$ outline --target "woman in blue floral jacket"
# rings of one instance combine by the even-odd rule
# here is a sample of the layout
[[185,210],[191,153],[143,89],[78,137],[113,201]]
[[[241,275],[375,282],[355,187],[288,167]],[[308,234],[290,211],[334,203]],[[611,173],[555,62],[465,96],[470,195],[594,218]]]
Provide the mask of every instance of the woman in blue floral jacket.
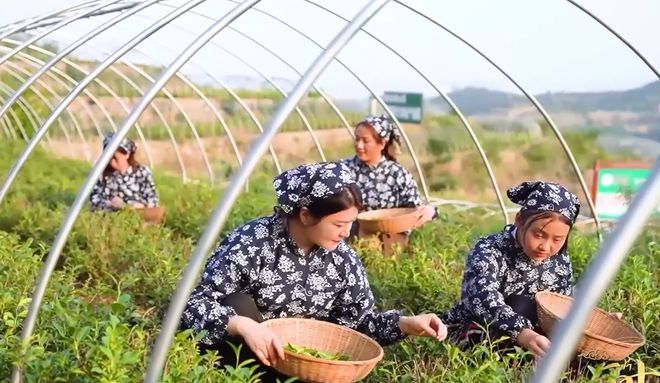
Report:
[[421,200],[418,187],[413,177],[397,160],[400,153],[400,133],[398,128],[390,119],[384,116],[369,116],[357,124],[355,131],[355,140],[354,144],[356,155],[342,161],[350,170],[357,183],[361,193],[364,210],[372,210],[405,207],[419,207],[419,218],[416,226],[421,225],[437,217],[437,210],[431,206],[425,206]]
[[464,271],[460,301],[442,319],[448,324],[451,340],[461,345],[473,344],[484,339],[488,329],[494,336],[508,336],[519,345],[540,357],[549,349],[550,343],[538,327],[534,297],[536,292],[546,290],[571,296],[573,287],[573,271],[567,248],[569,233],[578,216],[580,204],[576,196],[559,184],[538,181],[523,183],[516,187],[509,189],[507,194],[511,201],[522,206],[516,216],[515,224],[506,226],[501,232],[481,238],[469,254]]
[[[159,206],[159,198],[150,169],[140,164],[135,158],[137,147],[132,140],[124,138],[100,178],[95,185],[90,196],[90,206],[91,210],[115,211],[125,207],[140,208]],[[110,134],[103,139],[103,148],[105,149],[114,135]]]
[[190,297],[182,318],[182,327],[205,332],[200,344],[201,350],[216,349],[226,358],[231,357],[230,349],[224,342],[243,343],[251,352],[240,357],[253,357],[268,367],[284,356],[281,342],[270,329],[260,324],[264,320],[280,317],[303,317],[329,321],[360,331],[385,346],[402,339],[407,335],[424,335],[442,340],[446,335],[446,328],[435,314],[404,316],[397,310],[381,312],[376,309],[373,295],[362,264],[353,249],[344,241],[361,205],[360,195],[350,171],[340,163],[321,163],[303,165],[280,174],[274,181],[278,204],[274,214],[251,221],[236,229],[221,242],[208,262],[200,282]]

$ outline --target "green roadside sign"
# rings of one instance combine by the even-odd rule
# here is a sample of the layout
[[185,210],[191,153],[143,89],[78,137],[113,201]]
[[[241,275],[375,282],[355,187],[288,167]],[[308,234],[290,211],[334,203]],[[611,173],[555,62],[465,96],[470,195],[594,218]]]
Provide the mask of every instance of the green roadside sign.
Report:
[[[603,219],[618,219],[624,215],[632,199],[650,175],[650,169],[646,168],[630,168],[604,167],[597,169],[596,180],[596,196],[595,201],[597,217]],[[655,212],[660,213],[660,205]]]
[[422,106],[423,102],[423,95],[420,93],[388,92],[383,93],[382,99],[398,120],[403,123],[421,123],[423,115],[423,110]]

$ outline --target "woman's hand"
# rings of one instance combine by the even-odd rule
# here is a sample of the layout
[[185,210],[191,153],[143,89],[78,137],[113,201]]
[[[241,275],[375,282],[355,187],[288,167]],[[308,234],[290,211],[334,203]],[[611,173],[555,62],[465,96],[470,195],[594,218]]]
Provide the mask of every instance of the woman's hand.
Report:
[[549,350],[551,343],[548,338],[530,329],[523,329],[519,334],[516,341],[519,345],[531,352],[538,357],[542,357]]
[[276,364],[278,359],[284,360],[285,356],[283,347],[278,337],[267,327],[247,317],[241,316],[234,316],[229,319],[227,330],[232,335],[240,335],[244,341],[255,354],[261,363],[267,366],[272,366]]
[[447,328],[435,314],[421,314],[416,316],[401,316],[399,320],[399,326],[402,332],[407,335],[411,335],[433,337],[439,340],[444,340],[447,335]]
[[426,223],[432,220],[434,215],[435,215],[435,209],[433,206],[427,205],[426,206],[422,206],[418,208],[418,218],[416,223],[415,224],[415,228],[417,228]]
[[125,205],[125,204],[122,198],[115,196],[110,201],[111,206],[115,208],[120,209],[124,207]]
[[146,207],[145,205],[139,202],[130,202],[129,204],[131,208],[138,209],[142,209]]

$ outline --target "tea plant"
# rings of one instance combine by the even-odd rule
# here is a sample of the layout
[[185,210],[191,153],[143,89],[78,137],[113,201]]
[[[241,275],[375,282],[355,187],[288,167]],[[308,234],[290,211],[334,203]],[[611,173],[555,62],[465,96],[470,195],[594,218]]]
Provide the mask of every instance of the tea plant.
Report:
[[[165,310],[197,239],[223,190],[203,184],[180,185],[179,180],[156,172],[158,188],[167,211],[164,225],[144,228],[138,215],[130,211],[113,214],[94,214],[84,210],[76,222],[48,288],[30,344],[19,344],[20,332],[41,263],[90,166],[76,161],[54,160],[39,150],[27,163],[0,208],[0,381],[8,380],[13,365],[22,367],[26,382],[141,382]],[[399,308],[410,314],[425,312],[444,313],[458,298],[466,254],[479,236],[503,228],[499,215],[483,216],[484,211],[456,212],[443,208],[438,220],[414,232],[409,248],[388,259],[365,242],[355,243],[381,309]],[[640,381],[657,379],[660,356],[660,278],[656,272],[660,262],[660,242],[657,227],[650,226],[639,239],[599,305],[604,309],[619,312],[645,336],[647,342],[623,362],[580,362],[563,376],[565,382]],[[496,351],[500,339],[494,339],[468,350],[461,350],[449,343],[412,337],[386,349],[385,357],[367,378],[367,382],[521,382],[533,371],[532,357],[519,347],[506,354]],[[259,376],[250,363],[219,368],[217,354],[198,355],[193,335],[184,331],[178,333],[168,355],[163,382],[259,382]],[[251,179],[249,191],[243,193],[233,208],[223,233],[253,218],[273,212],[274,198],[269,177],[257,174]],[[598,248],[594,234],[577,232],[571,235],[570,249],[576,273],[579,277]],[[0,174],[5,174],[20,149],[0,142]]]

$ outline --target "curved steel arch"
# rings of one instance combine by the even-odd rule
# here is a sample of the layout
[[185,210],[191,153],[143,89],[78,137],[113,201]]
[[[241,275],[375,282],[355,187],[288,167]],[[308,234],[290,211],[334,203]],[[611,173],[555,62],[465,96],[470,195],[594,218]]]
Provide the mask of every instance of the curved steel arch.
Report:
[[6,117],[8,116],[3,116],[3,117],[0,121],[2,122],[2,126],[4,130],[6,138],[9,139],[14,140],[18,140],[18,138],[15,132],[8,127],[12,125],[6,121],[10,120]]
[[107,6],[123,1],[124,0],[109,0],[80,13],[77,13],[64,19],[45,31],[30,38],[23,42],[6,55],[1,57],[0,58],[0,66],[14,55],[30,45],[51,33],[75,21],[88,16],[101,9]]
[[[109,67],[122,56],[135,46],[150,36],[171,21],[183,14],[190,9],[204,2],[206,0],[190,0],[182,6],[173,11],[143,31],[123,45],[110,56],[105,59],[93,70],[87,74],[85,78],[79,82],[77,86],[61,101],[32,139],[12,168],[7,176],[5,181],[0,189],[0,202],[23,165],[38,142],[45,133],[49,127],[66,108],[84,89],[87,85],[97,78],[105,69]],[[101,81],[97,82],[107,91],[116,94]],[[81,68],[76,68],[84,72]],[[109,161],[109,157],[105,162]],[[123,102],[120,103],[125,106]]]
[[[89,40],[124,19],[156,3],[161,0],[153,0],[141,4],[127,12],[119,15],[99,26],[70,45],[50,60],[49,63],[32,76],[31,80],[37,77],[46,71],[69,53]],[[191,128],[196,139],[200,147],[203,158],[208,170],[210,180],[213,184],[214,175],[207,156],[206,151],[200,140],[193,123],[185,111],[165,88],[164,93],[175,105],[179,109]],[[184,182],[186,181],[185,168],[182,161],[181,156],[168,123],[156,106],[152,104],[155,109],[156,114],[161,118],[170,137],[173,141],[176,155],[180,165]],[[111,68],[121,77],[137,90],[141,94],[141,89],[115,68]],[[151,81],[154,81],[136,66],[126,62],[126,64],[146,77]],[[240,156],[230,132],[229,131],[230,138],[240,165],[241,160]],[[17,94],[19,94],[30,86],[31,82],[28,80]],[[8,104],[0,112],[0,117],[9,106]],[[40,35],[42,37],[54,31],[50,30]],[[221,122],[228,131],[226,124],[221,119]],[[214,107],[209,102],[210,108]],[[194,83],[191,87],[195,88]],[[38,40],[38,37],[33,40]]]
[[[237,159],[239,166],[242,164],[242,157],[232,133],[221,114],[216,107],[207,97],[204,93],[199,90],[199,88],[190,81],[184,76],[183,76],[178,73],[174,75],[184,82],[184,83],[192,89],[194,93],[198,95],[203,101],[211,110],[214,115],[218,120],[225,131],[230,142],[232,148]],[[172,100],[173,102],[179,104],[173,97]],[[164,93],[166,88],[163,88]],[[200,144],[203,150],[203,145]],[[208,162],[208,159],[205,160]]]
[[[649,190],[653,190],[657,191],[655,193],[656,200],[659,193],[657,192],[660,187],[657,185],[658,175],[659,170],[654,171],[654,175],[650,181],[649,179],[649,184],[651,184],[653,182],[657,183],[654,189],[650,189],[651,187],[650,188],[649,186]],[[633,206],[631,206],[630,212],[631,216],[633,211],[637,212],[638,210],[642,210],[637,208],[637,205]],[[650,192],[645,190],[645,193],[639,193],[644,195],[642,196],[653,194]],[[126,133],[125,131],[124,136],[130,128],[131,127],[126,128]],[[617,240],[612,240],[613,243],[616,243],[618,239],[618,237],[617,236]],[[273,119],[276,120],[279,116],[279,112],[278,115]],[[282,121],[287,116],[282,116]],[[230,206],[226,209],[230,209],[232,207]],[[246,166],[242,166],[242,170]],[[587,195],[589,194],[585,192],[585,195],[589,196]],[[624,223],[628,221],[624,219]],[[606,252],[609,250],[607,249],[604,251]],[[644,221],[647,218],[643,218]],[[283,108],[278,111],[278,112],[282,110]],[[291,110],[292,109],[289,109],[289,113]],[[263,143],[261,146],[264,147]],[[275,124],[270,124],[273,125],[277,125]],[[270,125],[269,128],[268,130],[270,130]],[[301,80],[301,81],[302,82],[304,79]],[[162,85],[164,86],[164,82]],[[232,183],[232,187],[234,186]],[[278,127],[274,128],[277,129],[277,128]],[[261,143],[261,142],[262,141],[258,142]],[[637,215],[638,217],[640,216],[638,215]],[[222,224],[221,222],[220,226]],[[616,268],[616,266],[613,267]],[[240,174],[239,177],[240,179]],[[626,218],[628,217],[627,215]],[[207,228],[208,230],[208,225]],[[268,134],[267,132],[266,134]],[[655,181],[653,181],[654,179]],[[642,198],[641,196],[640,198]],[[656,73],[657,75],[657,72]],[[154,85],[155,87],[155,84]],[[302,97],[302,94],[301,95]],[[146,109],[146,106],[145,107]],[[281,125],[281,122],[280,123]],[[579,173],[579,170],[578,171]],[[206,231],[205,232],[206,234]],[[634,235],[633,236],[634,238]]]
[[[143,9],[149,6],[149,1],[140,6],[139,6],[124,14],[121,14],[101,25],[84,35],[73,43],[58,52],[40,68],[36,72],[32,73],[28,79],[17,89],[9,100],[3,103],[2,107],[0,109],[0,118],[9,109],[14,101],[19,97],[42,75],[51,68],[60,62],[60,60],[64,58],[86,42],[93,38],[118,22]],[[152,3],[161,0],[151,0]]]
[[331,61],[367,21],[381,9],[390,0],[370,0],[366,6],[339,32],[328,46],[310,66],[289,96],[280,106],[260,138],[251,148],[245,162],[234,176],[230,187],[223,195],[216,207],[190,259],[170,305],[152,353],[146,376],[144,382],[155,383],[160,378],[168,350],[177,327],[186,302],[200,273],[205,258],[227,218],[229,212],[239,193],[243,183],[245,183],[257,163],[258,158],[265,152],[268,144],[287,117],[293,110],[299,101]]
[[[214,174],[204,147],[201,142],[200,138],[195,127],[187,113],[181,106],[173,95],[164,87],[163,92],[168,99],[174,104],[186,121],[191,129],[201,151],[204,162],[207,168],[211,184],[214,184]],[[150,103],[151,107],[162,122],[173,146],[181,170],[184,183],[187,181],[186,169],[173,133],[169,123],[155,103]],[[117,68],[111,66],[110,69],[127,83],[131,87],[136,90],[141,97],[143,93],[142,89],[132,80]],[[133,70],[148,81],[153,83],[154,79],[147,73],[138,66],[126,60],[116,60]],[[191,83],[182,75],[178,72],[176,76],[186,83]],[[240,164],[240,154],[237,152],[237,158]],[[134,46],[135,51],[140,52],[141,50]],[[109,52],[102,51],[107,54]],[[129,111],[126,107],[127,113]]]
[[6,31],[0,30],[0,40],[12,35],[13,34],[23,32],[28,27],[44,20],[49,19],[60,14],[69,12],[87,6],[91,6],[100,2],[100,0],[87,1],[88,2],[76,5],[62,10],[54,11],[38,17],[34,19],[23,20],[18,22],[18,26],[14,27],[8,26]]
[[[78,193],[54,241],[40,273],[34,293],[21,331],[21,341],[24,345],[32,335],[41,303],[49,280],[55,267],[67,238],[79,213],[95,182],[127,133],[162,88],[187,61],[211,39],[260,0],[246,0],[226,14],[205,31],[180,54],[161,74],[158,79],[133,109],[109,143],[95,164],[86,181]],[[161,20],[167,20],[171,17],[186,11],[186,7],[193,6],[202,1],[194,0],[188,2]],[[21,379],[21,372],[19,367],[15,366],[12,372],[12,382],[18,383]]]
[[[38,116],[34,110],[28,103],[26,103],[24,98],[21,98],[16,104],[20,110],[24,113],[30,124],[32,124],[32,129],[34,130],[38,129],[37,123],[34,118]],[[10,110],[9,113],[16,122],[22,135],[25,142],[29,142],[29,136],[22,125],[19,118],[13,110]],[[13,89],[5,84],[0,82],[0,91],[10,97]]]
[[[12,112],[10,115],[11,118],[6,118],[8,119],[4,122],[7,123],[8,123],[10,127],[13,125],[11,122],[13,117],[14,124],[19,125],[20,124],[20,120],[16,114]],[[14,132],[14,140],[20,140],[20,138],[16,132]],[[22,132],[19,132],[19,134],[22,134]]]
[[[91,161],[91,153],[89,152],[89,148],[81,130],[81,128],[77,118],[71,111],[67,111],[66,116],[73,125],[73,129],[81,139],[83,145],[85,156],[88,162]],[[71,139],[70,132],[67,132],[65,123],[67,119],[63,119],[59,124],[67,142],[67,143],[71,144]],[[29,77],[29,72],[23,68],[11,62],[6,62],[5,64],[13,68],[24,75]],[[59,94],[45,82],[39,81],[40,85],[48,92],[54,96],[59,97]],[[51,74],[51,78],[60,85],[65,86],[64,81]],[[52,110],[53,104],[48,99],[42,99],[46,106]],[[24,62],[28,62],[22,53],[18,55]],[[20,81],[25,81],[25,78],[19,76],[15,76]],[[90,113],[89,112],[91,118],[91,111]]]
[[[660,202],[660,159],[656,159],[655,169],[643,187],[634,199],[625,215],[612,234],[606,241],[597,255],[583,275],[578,286],[574,304],[569,311],[565,320],[560,323],[547,354],[542,358],[529,381],[533,383],[550,383],[557,380],[570,355],[566,350],[573,350],[576,346],[588,316],[624,261],[634,241],[638,237],[650,215]],[[605,22],[584,7],[571,0],[566,0],[571,4],[589,16],[605,28],[628,47],[660,80],[660,72],[630,43]]]
[[[11,68],[11,71],[9,71],[17,80],[22,81],[25,79],[16,72],[20,72],[24,74],[28,73],[23,70],[23,69],[11,62],[8,62],[4,64]],[[48,98],[41,91],[34,87],[33,91],[36,95],[46,107],[51,109],[54,107]],[[68,130],[67,131],[63,120],[59,120],[58,124],[68,144],[71,142]],[[46,82],[41,81],[37,83],[42,86],[44,90],[54,95],[55,96],[59,96],[54,91]]]
[[588,204],[594,216],[599,240],[602,240],[601,226],[600,221],[595,213],[595,207],[584,179],[572,153],[559,130],[552,119],[535,97],[530,93],[521,85],[506,71],[489,57],[475,46],[464,39],[459,35],[440,23],[432,17],[404,3],[400,0],[393,0],[398,4],[408,9],[444,30],[467,46],[487,61],[510,81],[513,85],[517,87],[536,108],[551,128],[568,158],[572,167],[575,172]]
[[[55,69],[52,73],[48,73],[47,76],[64,89],[68,88],[65,80],[72,84],[75,81],[65,73],[58,69]],[[19,58],[23,62],[35,68],[43,62],[26,52],[19,52],[15,57]],[[83,135],[82,131],[73,112],[67,110],[67,115],[74,125],[74,128],[80,137]],[[98,127],[98,122],[90,108],[84,103],[82,103],[82,108],[90,119],[94,125]],[[55,100],[61,97],[59,93],[58,93],[48,85],[48,82],[41,80],[37,82],[39,84],[50,93],[55,96]],[[30,73],[25,69],[15,65],[16,70],[20,71],[24,76],[29,77]],[[90,151],[83,139],[83,142],[86,152]],[[7,61],[6,65],[14,65],[13,63]],[[49,103],[48,107],[52,110],[53,106]],[[25,82],[25,79],[20,80]]]
[[[53,68],[52,73],[48,72],[45,74],[54,81],[68,89],[66,85],[60,77],[75,85],[76,81],[67,74],[56,68]],[[43,61],[25,52],[20,52],[16,55],[25,61],[25,62],[38,69],[40,65],[44,65]],[[87,104],[83,102],[81,105],[98,131],[100,129],[100,125],[96,119],[95,115],[91,110]],[[111,125],[114,126],[114,121],[104,107],[100,105],[100,108],[102,112]],[[96,104],[101,104],[91,92],[85,90],[85,95]],[[51,52],[36,46],[31,46],[30,48],[45,54],[53,54]],[[17,42],[13,40],[5,39],[8,43],[16,44]],[[42,84],[42,80],[39,79],[35,82]],[[55,93],[58,99],[60,98],[59,94]],[[30,75],[29,73],[25,72],[26,76]],[[0,203],[2,199],[0,192]]]
[[[82,131],[76,117],[72,112],[67,110],[66,114],[70,120],[74,125],[76,132],[81,138],[86,156],[88,160],[91,160],[91,155]],[[60,78],[54,75],[56,74],[71,82],[75,81],[58,69],[46,75],[55,82],[66,89],[67,87],[65,82]],[[24,52],[19,52],[17,56],[19,58],[24,62],[35,67],[40,63],[40,60]],[[81,103],[82,107],[90,118],[92,122],[98,130],[98,123],[93,113],[86,103]],[[61,96],[56,92],[45,82],[40,80],[39,80],[36,82],[58,99]],[[29,78],[30,73],[25,69],[10,62],[4,63],[15,68]],[[71,142],[66,129],[63,128],[62,130],[68,143]],[[46,104],[51,110],[54,108],[52,103],[48,102]],[[25,81],[25,78],[20,78],[20,81]],[[0,192],[0,202],[2,199],[2,195]],[[59,123],[64,124],[61,120]],[[0,51],[4,48],[0,47]]]
[[3,138],[5,138],[8,140],[18,140],[18,139],[14,131],[14,135],[11,134],[8,127],[9,125],[7,122],[8,118],[5,117],[7,116],[3,116],[0,120],[0,124],[3,129],[4,133]]
[[[327,95],[322,89],[314,84],[313,89],[318,92],[320,96],[331,108],[346,128],[351,136],[352,138],[354,135],[353,128],[348,122],[343,114],[332,100]],[[229,29],[237,33],[251,41],[275,57],[285,65],[295,72],[299,77],[303,74],[278,54],[260,42],[234,27],[230,25]],[[268,77],[255,69],[254,70],[262,77],[282,93],[279,89],[276,84],[270,82]],[[210,16],[192,10],[191,13],[204,18],[212,20]],[[220,48],[233,55],[233,52],[228,51],[226,48],[212,42],[212,44]],[[253,8],[253,11],[263,13],[265,12],[257,8]],[[241,62],[246,63],[246,60],[233,56]],[[178,28],[183,29],[180,25],[172,25]],[[233,0],[227,0],[235,4],[238,2]],[[171,5],[164,3],[159,4],[164,5],[171,6]],[[315,142],[316,142],[316,138],[312,137]],[[193,32],[185,29],[186,31]]]
[[[237,59],[253,70],[266,81],[270,83],[275,89],[285,97],[287,97],[287,93],[278,85],[259,70],[232,52],[227,50],[215,42],[211,41],[208,45],[211,45],[223,50]],[[325,154],[320,143],[317,138],[315,133],[308,120],[300,108],[296,107],[296,113],[298,114],[307,130],[310,134],[320,156],[322,161],[326,161]],[[181,26],[172,23],[172,26],[181,30],[194,34],[195,33]],[[190,13],[201,15],[201,14],[191,11]],[[164,3],[159,5],[165,5]]]
[[[164,95],[168,98],[179,111],[190,128],[198,145],[208,172],[210,183],[214,184],[215,175],[207,155],[206,150],[202,143],[194,123],[185,110],[165,86],[162,90]],[[211,110],[212,112],[220,122],[227,134],[237,160],[240,166],[242,160],[241,155],[231,131],[217,109],[197,86],[180,73],[174,75],[193,90]],[[131,62],[124,60],[117,60],[126,65],[148,81],[152,83],[155,81],[153,77]],[[113,71],[123,79],[142,96],[143,92],[138,85],[116,68],[110,67]],[[159,115],[171,138],[175,140],[168,123],[160,112],[155,112]],[[138,47],[132,47],[137,52],[143,52]],[[152,108],[156,111],[157,107],[154,103],[151,103]],[[178,146],[174,144],[176,148],[174,152],[178,152]]]
[[[206,75],[208,76],[228,92],[232,98],[238,102],[242,109],[244,109],[250,118],[255,124],[260,132],[264,132],[262,126],[250,108],[245,103],[240,96],[236,93],[222,81],[215,76],[206,71],[207,70],[198,65],[194,64],[196,66]],[[282,172],[281,166],[275,152],[274,148],[269,144],[269,151],[275,167],[278,173]],[[229,127],[227,126],[227,131],[230,131]],[[186,81],[190,81],[187,78]]]
[[[180,168],[183,182],[187,182],[187,172],[177,143],[169,123],[161,111],[155,103],[151,103],[150,106],[163,125],[173,146],[176,158]],[[140,96],[144,95],[142,89],[119,69],[112,65],[108,69],[114,73],[127,83],[132,88],[137,91]],[[201,149],[211,182],[213,183],[212,170],[205,151],[199,141],[196,129],[193,125],[189,125],[195,136]],[[117,60],[144,77],[149,81],[154,80],[137,66],[127,61],[121,60]],[[170,98],[187,121],[190,120],[187,114],[173,98],[167,90],[164,90],[164,94]],[[136,122],[136,129],[139,133],[144,145],[148,142],[145,136]],[[123,109],[128,113],[131,109],[123,101],[119,101]],[[113,125],[113,130],[116,131],[116,126]],[[120,100],[119,96],[115,93],[117,99]],[[154,166],[151,160],[149,165]]]
[[[236,155],[240,166],[242,159],[239,151],[229,127],[224,121],[219,112],[199,87],[193,83],[186,77],[179,72],[175,75],[194,91],[194,92],[202,97],[204,102],[208,105],[221,122],[222,126],[228,133],[228,137]],[[248,114],[260,131],[263,131],[260,123],[256,117],[240,97],[215,76],[211,74],[199,65],[189,62],[188,65],[192,64],[202,71],[206,75],[212,79],[227,91],[241,106]],[[281,172],[281,167],[272,146],[270,146],[270,152],[275,166],[278,172]],[[173,48],[154,40],[153,43],[167,50],[171,50]],[[155,81],[150,76],[137,67],[135,68],[145,74],[144,75],[149,76],[151,82]],[[137,47],[133,49],[137,52],[142,52]],[[128,65],[134,65],[126,61],[122,61]],[[170,26],[178,27],[173,22]],[[148,56],[145,52],[141,53]]]
[[[423,192],[426,200],[429,201],[429,197],[428,190],[424,176],[411,143],[401,125],[396,117],[382,99],[381,97],[354,72],[338,58],[334,58],[334,60],[345,68],[359,82],[360,82],[381,106],[392,119],[398,127],[401,132],[403,138],[406,145],[409,150],[419,177]],[[298,33],[320,48],[325,49],[324,47],[301,31],[287,23],[265,11],[256,8],[253,10],[264,14],[284,24],[284,25]],[[230,0],[228,0],[234,2],[236,1]]]
[[[18,118],[12,109],[12,116],[16,122],[16,126],[18,129],[20,134],[25,142],[29,142],[29,137],[23,125]],[[29,121],[28,122],[32,124],[34,130],[35,125],[32,118],[32,114],[27,111],[23,105],[23,103],[19,104],[17,103],[18,107],[26,116]],[[0,91],[5,94],[10,95],[12,89],[5,84],[0,81]]]
[[[192,64],[195,66],[229,93],[231,97],[237,101],[241,107],[248,115],[257,127],[260,132],[264,132],[262,126],[252,111],[242,99],[239,95],[235,93],[235,92],[216,76],[211,74],[202,67],[189,61],[188,65]],[[274,148],[269,144],[269,151],[273,160],[274,165],[278,173],[282,172],[281,166],[275,152]],[[228,125],[226,130],[230,131],[229,130]],[[159,44],[166,48],[163,44]]]
[[[20,97],[16,104],[24,113],[32,126],[33,132],[37,131],[40,125],[40,123],[41,117],[32,106],[26,98]],[[5,93],[10,96],[14,90],[4,83],[0,83],[0,85]],[[11,125],[4,126],[7,137],[11,139],[9,135],[13,134],[13,139],[18,140],[17,136],[13,130],[9,133]],[[11,108],[7,113],[20,125],[20,120],[14,111]],[[45,143],[52,147],[50,136],[46,136]],[[26,134],[27,138],[23,141],[29,142],[30,136]],[[11,119],[7,117],[6,121],[11,121]],[[4,115],[1,121],[5,122]],[[59,123],[60,129],[64,127]],[[9,72],[13,72],[10,68]]]
[[[23,110],[32,126],[34,132],[38,128],[40,123],[34,119],[40,119],[40,117],[30,103],[25,98],[20,98],[16,104],[22,110]],[[50,136],[46,136],[44,146],[46,144],[52,148],[53,146]],[[6,94],[10,95],[13,90],[4,84],[2,84]],[[15,120],[19,120],[16,114],[12,109],[8,112]],[[28,134],[28,139],[23,142],[29,142],[30,137]],[[16,140],[18,136],[14,136]],[[8,121],[12,121],[9,118]]]
[[604,21],[591,12],[590,11],[573,0],[566,0],[574,6],[586,14],[605,28],[612,34],[629,48],[656,76],[660,79],[660,73],[650,62],[646,57],[621,35],[617,32]]
[[[378,42],[396,55],[415,71],[445,100],[458,116],[476,147],[479,154],[485,167],[503,215],[506,224],[509,224],[509,218],[496,179],[489,161],[474,131],[462,112],[455,104],[451,98],[443,91],[438,88],[431,80],[406,58],[401,54],[379,38],[366,30],[362,29],[362,32],[366,34]],[[345,21],[349,21],[347,19],[335,12],[323,6],[308,0],[304,1],[319,8]],[[287,23],[272,15],[270,16],[288,25]],[[311,41],[320,46],[317,42],[306,36]],[[337,59],[347,69],[352,72],[347,66]],[[372,96],[376,96],[373,92]]]
[[[102,102],[89,90],[85,88],[81,92],[94,103],[108,120],[113,130],[117,129],[114,119],[110,115]],[[128,113],[130,109],[122,99],[117,94],[114,90],[98,78],[94,78],[94,83],[98,84],[105,91]],[[137,131],[140,141],[144,147],[145,153],[150,166],[153,166],[153,157],[148,143],[145,138],[138,123],[134,129]],[[63,58],[61,62],[72,67],[85,75],[90,72],[69,59]],[[76,86],[78,82],[65,73],[55,67],[51,70],[69,81],[72,85]],[[46,49],[32,44],[29,48],[41,53],[51,56],[56,54]],[[35,57],[23,52],[18,55],[25,55],[39,65],[44,65],[44,62]],[[94,120],[93,115],[88,105],[82,102],[82,108],[91,113],[90,119]],[[15,44],[19,42],[12,40],[6,39],[3,41],[8,41]],[[109,69],[114,72],[115,68],[112,67]]]
[[[113,130],[116,130],[116,125],[114,120],[107,111],[105,107],[91,91],[86,88],[82,90],[83,94],[96,104],[99,109],[110,123]],[[118,96],[114,90],[98,78],[94,78],[93,82],[97,84],[105,91],[128,113],[130,109],[122,99]],[[139,124],[136,124],[136,129],[139,138],[145,150],[145,155],[150,166],[153,166],[153,160],[149,146],[140,128]],[[87,75],[89,71],[69,59],[63,58],[61,62],[70,66],[82,73],[83,75]],[[51,69],[55,73],[68,80],[72,85],[76,86],[78,82],[65,73],[55,67]],[[36,45],[31,45],[29,48],[52,57],[55,53]],[[28,57],[40,65],[44,65],[44,62],[32,56]],[[82,102],[82,108],[89,111],[89,106]],[[8,41],[13,44],[20,43],[13,40],[6,39],[3,41]],[[28,55],[27,53],[21,52],[20,54]],[[110,68],[111,71],[116,68]],[[1,193],[0,195],[0,203],[1,201]]]

